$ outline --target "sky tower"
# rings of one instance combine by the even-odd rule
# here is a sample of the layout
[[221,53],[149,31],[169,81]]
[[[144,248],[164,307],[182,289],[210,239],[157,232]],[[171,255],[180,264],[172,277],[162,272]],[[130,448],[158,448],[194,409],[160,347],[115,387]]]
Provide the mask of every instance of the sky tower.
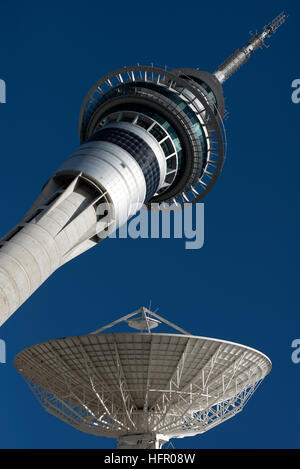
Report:
[[247,61],[253,51],[263,46],[265,39],[272,35],[286,19],[286,14],[281,14],[258,34],[253,35],[246,46],[239,49],[212,73],[196,69],[183,68],[170,71],[152,66],[139,66],[125,67],[105,76],[94,85],[85,98],[81,111],[79,129],[81,145],[66,160],[46,183],[37,199],[18,225],[0,240],[0,325],[4,323],[14,312],[56,269],[101,241],[111,232],[123,224],[145,204],[150,208],[152,203],[160,204],[165,209],[178,207],[201,200],[215,184],[223,165],[225,142],[223,119],[225,109],[222,85],[239,67]]

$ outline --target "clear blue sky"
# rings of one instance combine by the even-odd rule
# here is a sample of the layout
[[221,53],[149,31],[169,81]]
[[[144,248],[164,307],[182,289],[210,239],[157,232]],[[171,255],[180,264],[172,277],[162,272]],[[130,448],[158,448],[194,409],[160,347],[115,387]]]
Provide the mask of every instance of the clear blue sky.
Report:
[[226,121],[228,156],[222,175],[214,189],[205,200],[205,246],[198,251],[186,251],[182,240],[108,240],[65,266],[48,280],[0,330],[0,337],[7,342],[7,365],[0,364],[0,444],[2,448],[114,448],[114,441],[86,435],[75,430],[43,411],[13,366],[14,356],[26,346],[57,337],[86,333],[151,301],[160,313],[195,334],[236,341],[259,349],[272,358],[273,370],[241,414],[201,436],[175,441],[176,448],[282,448],[299,447],[300,414],[299,401],[300,367],[291,363],[291,341],[300,337],[299,292],[299,131],[300,105],[291,103],[291,81],[299,77],[300,6],[298,1],[251,2],[247,7],[243,1],[199,1],[103,2],[87,0],[83,2],[13,2],[3,1],[1,5],[1,58],[0,77],[7,83],[7,104],[0,104],[1,193],[1,236],[15,225],[32,203],[46,180],[78,144],[77,123],[81,103],[90,86],[107,72],[125,65],[144,63],[166,64],[172,67],[197,67],[210,71],[247,40],[249,30],[259,29],[284,9],[290,16],[285,24],[270,41],[271,48],[258,52],[224,87],[229,117]]

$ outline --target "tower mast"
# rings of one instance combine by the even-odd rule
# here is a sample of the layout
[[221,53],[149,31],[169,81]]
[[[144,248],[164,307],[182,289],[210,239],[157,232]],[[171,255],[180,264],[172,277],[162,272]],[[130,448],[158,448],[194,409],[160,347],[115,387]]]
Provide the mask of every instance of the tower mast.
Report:
[[251,53],[265,45],[265,40],[269,37],[276,32],[276,31],[286,20],[287,16],[283,11],[270,23],[264,27],[262,33],[258,33],[254,34],[245,46],[238,49],[215,70],[214,75],[219,81],[219,82],[223,83],[235,73],[243,64],[247,62],[251,55]]

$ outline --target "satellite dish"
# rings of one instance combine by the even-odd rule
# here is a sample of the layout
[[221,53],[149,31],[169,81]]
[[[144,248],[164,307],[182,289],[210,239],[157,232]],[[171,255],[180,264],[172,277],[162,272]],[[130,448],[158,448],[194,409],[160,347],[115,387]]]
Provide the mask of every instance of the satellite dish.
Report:
[[[271,369],[271,362],[264,354],[249,347],[231,342],[192,335],[146,308],[142,308],[90,334],[53,340],[29,347],[18,354],[15,359],[15,366],[25,379],[43,407],[49,412],[70,425],[84,432],[118,439],[118,448],[159,448],[171,438],[179,438],[201,434],[239,413],[262,381]],[[123,321],[141,332],[120,333],[102,332]],[[171,333],[152,333],[152,328],[164,323],[174,329]]]

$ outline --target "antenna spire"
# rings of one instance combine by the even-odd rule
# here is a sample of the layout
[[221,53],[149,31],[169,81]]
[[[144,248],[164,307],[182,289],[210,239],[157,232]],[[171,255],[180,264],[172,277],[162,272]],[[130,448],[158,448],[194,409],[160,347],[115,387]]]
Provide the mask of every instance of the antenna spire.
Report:
[[215,70],[214,74],[217,79],[222,83],[224,82],[238,70],[244,63],[248,61],[252,52],[264,46],[266,38],[270,37],[286,20],[287,16],[283,11],[267,25],[263,29],[262,33],[255,33],[244,47],[238,49]]

